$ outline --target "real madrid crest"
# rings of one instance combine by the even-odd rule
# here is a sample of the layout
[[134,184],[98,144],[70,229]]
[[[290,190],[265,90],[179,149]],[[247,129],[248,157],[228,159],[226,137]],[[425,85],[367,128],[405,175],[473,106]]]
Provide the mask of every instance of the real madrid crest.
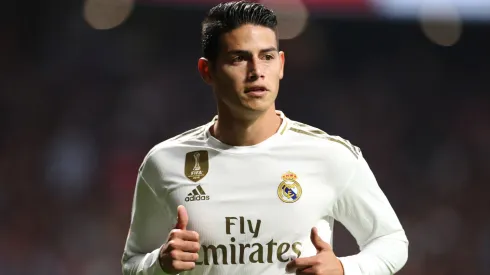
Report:
[[282,181],[279,185],[277,191],[277,192],[279,199],[286,203],[293,203],[297,201],[301,197],[302,193],[302,189],[300,185],[297,181],[297,175],[294,173],[290,171],[282,175]]

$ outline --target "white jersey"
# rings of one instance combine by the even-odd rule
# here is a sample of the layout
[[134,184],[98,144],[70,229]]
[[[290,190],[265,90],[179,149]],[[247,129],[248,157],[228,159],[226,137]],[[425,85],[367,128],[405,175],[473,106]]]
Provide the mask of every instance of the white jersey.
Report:
[[288,119],[282,112],[277,111],[284,121],[275,135],[259,144],[251,146],[230,146],[222,143],[208,132],[214,121],[159,144],[150,151],[139,170],[133,205],[130,229],[123,257],[123,273],[127,275],[164,274],[158,262],[159,249],[165,243],[168,233],[176,224],[177,207],[182,204],[186,207],[189,218],[188,230],[197,231],[200,236],[201,247],[195,269],[181,274],[201,274],[269,275],[286,274],[285,265],[294,258],[316,255],[316,250],[310,240],[311,227],[317,226],[320,237],[331,244],[334,220],[341,222],[355,238],[361,250],[359,254],[340,258],[346,275],[365,274],[392,274],[400,270],[407,260],[408,242],[403,229],[389,202],[379,187],[360,150],[342,138],[329,135],[313,127]]

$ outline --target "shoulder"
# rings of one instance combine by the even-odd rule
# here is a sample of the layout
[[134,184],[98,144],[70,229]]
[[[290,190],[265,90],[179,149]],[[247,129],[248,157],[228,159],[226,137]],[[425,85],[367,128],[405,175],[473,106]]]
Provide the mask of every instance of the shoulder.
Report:
[[320,129],[297,121],[290,121],[286,134],[288,137],[287,141],[289,150],[295,150],[294,155],[309,162],[314,161],[314,165],[310,165],[315,172],[320,174],[327,184],[336,190],[336,192],[341,192],[352,176],[359,168],[363,162],[363,157],[360,149],[344,138],[339,136],[331,135]]
[[304,140],[310,144],[319,148],[317,149],[326,149],[330,152],[334,152],[336,156],[344,156],[350,159],[353,157],[358,160],[362,155],[360,148],[354,145],[348,140],[340,136],[335,135],[331,135],[324,131],[320,129],[298,121],[290,120],[288,130],[289,134],[295,139]]
[[161,142],[153,147],[149,152],[150,155],[155,152],[166,148],[170,148],[184,145],[202,140],[204,140],[206,132],[208,125],[206,124],[186,131],[182,133]]

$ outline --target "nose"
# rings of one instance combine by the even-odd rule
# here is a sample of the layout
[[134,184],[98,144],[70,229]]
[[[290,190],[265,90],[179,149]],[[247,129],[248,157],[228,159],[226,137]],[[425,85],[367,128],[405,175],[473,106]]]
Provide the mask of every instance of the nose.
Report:
[[248,75],[247,79],[250,81],[254,81],[260,78],[264,78],[264,76],[263,71],[260,66],[259,59],[257,58],[252,58],[248,63]]

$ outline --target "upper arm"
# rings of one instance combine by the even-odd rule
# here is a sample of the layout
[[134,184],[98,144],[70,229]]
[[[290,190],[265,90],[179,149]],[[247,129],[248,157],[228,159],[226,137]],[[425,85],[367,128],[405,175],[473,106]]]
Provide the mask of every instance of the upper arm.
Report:
[[333,213],[334,218],[343,224],[349,232],[353,235],[361,249],[375,239],[392,234],[397,234],[397,238],[401,238],[398,233],[403,232],[402,227],[395,212],[392,207],[387,198],[379,186],[374,175],[362,155],[354,161],[349,180],[340,194],[334,206]]
[[158,189],[158,186],[161,185],[161,177],[159,173],[155,173],[154,167],[150,164],[145,166],[140,169],[137,179],[133,199],[130,226],[124,252],[123,260],[136,255],[148,253],[160,247],[166,240],[168,234],[173,226],[172,221],[172,214],[169,210],[165,202],[165,194],[162,189]]

